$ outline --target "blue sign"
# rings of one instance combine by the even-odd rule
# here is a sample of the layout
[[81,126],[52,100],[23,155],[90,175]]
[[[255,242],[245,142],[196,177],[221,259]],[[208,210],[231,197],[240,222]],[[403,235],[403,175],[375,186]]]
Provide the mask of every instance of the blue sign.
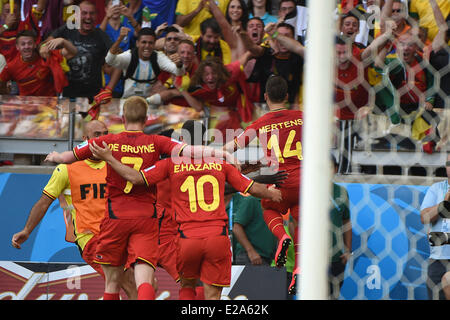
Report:
[[345,278],[341,293],[341,299],[368,299],[372,300],[385,299],[404,299],[415,300],[428,298],[425,284],[427,276],[426,266],[429,253],[429,247],[426,235],[425,227],[420,220],[420,206],[428,187],[422,186],[375,184],[342,184],[349,192],[352,227],[353,233],[352,238],[353,256],[346,268]]

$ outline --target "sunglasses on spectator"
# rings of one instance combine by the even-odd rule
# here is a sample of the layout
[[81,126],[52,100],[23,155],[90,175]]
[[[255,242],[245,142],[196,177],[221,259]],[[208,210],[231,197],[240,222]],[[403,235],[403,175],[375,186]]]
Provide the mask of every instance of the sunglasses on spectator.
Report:
[[402,11],[402,9],[392,9],[393,14],[394,12],[399,13],[403,12]]
[[166,40],[169,41],[179,41],[179,38],[177,37],[167,37]]

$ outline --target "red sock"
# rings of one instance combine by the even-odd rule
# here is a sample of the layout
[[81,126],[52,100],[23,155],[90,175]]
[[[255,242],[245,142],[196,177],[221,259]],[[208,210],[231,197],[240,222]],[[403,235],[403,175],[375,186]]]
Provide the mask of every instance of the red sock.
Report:
[[155,293],[154,289],[150,283],[142,283],[138,288],[138,300],[155,300]]
[[179,299],[182,300],[196,300],[196,293],[194,289],[189,287],[183,287],[185,288],[180,288],[179,293]]
[[120,296],[119,293],[110,293],[104,292],[103,299],[104,300],[120,300]]
[[204,291],[204,287],[202,286],[197,286],[195,290],[196,295],[195,299],[198,300],[205,300]]
[[280,240],[286,233],[285,229],[284,228],[282,215],[277,212],[272,210],[264,210],[263,213],[263,217],[266,224],[271,232]]

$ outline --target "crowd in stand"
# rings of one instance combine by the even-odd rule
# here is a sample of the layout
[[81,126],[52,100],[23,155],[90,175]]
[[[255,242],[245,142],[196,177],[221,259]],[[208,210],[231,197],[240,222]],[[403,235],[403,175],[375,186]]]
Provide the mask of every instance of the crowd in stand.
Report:
[[[93,106],[91,117],[97,117],[101,104],[107,103],[113,98],[125,98],[133,95],[144,96],[151,105],[176,104],[201,111],[207,108],[210,115],[209,127],[225,134],[225,130],[245,128],[255,117],[255,106],[264,104],[264,90],[267,79],[274,74],[283,76],[289,85],[289,109],[302,109],[303,93],[303,69],[307,40],[307,1],[294,0],[234,0],[169,0],[159,1],[137,0],[64,0],[2,0],[0,28],[0,93],[5,94],[39,96],[87,97]],[[448,121],[443,121],[443,111],[449,102],[449,22],[450,2],[445,0],[338,0],[334,17],[336,24],[335,120],[343,138],[344,151],[352,149],[357,137],[355,122],[368,114],[382,114],[388,117],[393,127],[404,123],[411,126],[411,137],[423,143],[423,150],[430,153],[446,146]],[[345,153],[338,161],[345,166]]]

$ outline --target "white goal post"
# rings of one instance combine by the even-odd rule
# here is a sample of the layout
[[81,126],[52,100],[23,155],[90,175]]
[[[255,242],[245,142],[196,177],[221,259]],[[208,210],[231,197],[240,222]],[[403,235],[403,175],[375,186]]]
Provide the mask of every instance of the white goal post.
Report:
[[302,300],[319,300],[328,299],[329,230],[329,199],[331,187],[331,165],[330,156],[332,128],[334,61],[334,42],[335,28],[333,14],[335,7],[335,0],[322,0],[320,1],[308,1],[309,19],[305,60],[304,125],[302,138],[303,144],[303,161],[301,174],[300,213],[299,225],[300,245],[300,275],[297,296]]

